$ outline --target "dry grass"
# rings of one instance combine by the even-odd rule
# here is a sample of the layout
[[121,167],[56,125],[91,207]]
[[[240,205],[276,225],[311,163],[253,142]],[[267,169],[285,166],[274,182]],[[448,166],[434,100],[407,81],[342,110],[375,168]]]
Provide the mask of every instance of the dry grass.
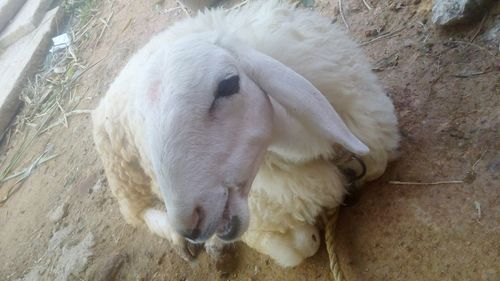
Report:
[[62,5],[70,17],[68,34],[71,38],[71,45],[65,49],[48,54],[44,64],[36,76],[26,85],[21,94],[23,106],[12,125],[3,133],[4,139],[4,146],[9,146],[11,137],[15,137],[14,152],[0,164],[0,189],[12,181],[4,198],[0,198],[0,205],[7,201],[21,183],[39,166],[56,157],[50,154],[52,149],[46,149],[39,157],[32,159],[31,164],[24,168],[19,167],[21,162],[25,160],[26,154],[41,135],[60,125],[69,126],[68,118],[76,114],[89,113],[89,110],[75,110],[84,97],[78,95],[78,81],[81,76],[95,65],[88,65],[80,56],[83,50],[91,50],[95,47],[96,43],[103,35],[111,16],[101,17],[99,6],[105,1],[91,0],[65,0]]

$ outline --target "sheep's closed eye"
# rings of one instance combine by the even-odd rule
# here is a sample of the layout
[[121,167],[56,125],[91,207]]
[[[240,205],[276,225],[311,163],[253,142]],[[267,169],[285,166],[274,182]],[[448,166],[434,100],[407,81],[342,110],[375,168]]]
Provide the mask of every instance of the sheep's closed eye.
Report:
[[216,100],[218,98],[230,96],[239,92],[240,89],[239,84],[239,79],[240,79],[238,75],[234,75],[219,82],[215,95]]

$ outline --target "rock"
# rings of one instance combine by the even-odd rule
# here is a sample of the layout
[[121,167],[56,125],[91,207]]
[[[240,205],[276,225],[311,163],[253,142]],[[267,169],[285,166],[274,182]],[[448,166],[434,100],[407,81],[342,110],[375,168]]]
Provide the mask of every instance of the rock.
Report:
[[372,28],[365,31],[365,36],[368,37],[372,37],[380,35],[384,30],[385,28],[383,25],[382,27]]
[[254,275],[256,275],[260,272],[260,268],[256,265],[254,267]]
[[52,1],[50,0],[28,0],[22,7],[11,22],[5,28],[0,35],[0,49],[4,49],[16,42],[19,39],[28,34],[32,31],[40,24],[46,13]]
[[73,228],[68,226],[53,233],[51,239],[49,240],[47,250],[40,260],[41,264],[33,267],[30,270],[22,279],[17,279],[21,281],[50,280],[66,281],[77,280],[73,277],[79,276],[86,268],[90,258],[93,254],[91,249],[95,245],[93,233],[88,233],[83,240],[71,242],[69,239],[74,238]]
[[10,20],[14,17],[24,4],[27,0],[2,0],[4,1],[0,1],[0,31],[1,31],[6,27]]
[[51,222],[56,223],[63,219],[67,214],[68,205],[66,202],[55,208],[50,212],[49,211],[48,217]]
[[100,191],[104,189],[107,185],[107,179],[104,177],[100,177],[102,178],[99,178],[95,185],[89,189],[89,193],[99,192]]
[[63,248],[59,250],[60,255],[54,266],[52,270],[56,277],[52,280],[57,280],[66,281],[73,280],[72,277],[75,276],[79,276],[80,273],[84,271],[87,266],[89,259],[93,254],[91,249],[95,244],[93,235],[90,233],[85,236],[83,240],[74,245],[67,245],[63,246]]
[[32,267],[28,273],[21,278],[14,280],[17,281],[34,281],[43,280],[43,272],[46,270],[42,267],[44,266],[37,265],[33,267]]
[[490,0],[434,0],[434,4],[432,10],[432,20],[434,24],[441,26],[448,26],[456,24],[465,22],[476,17],[485,11],[486,7],[490,4]]
[[3,52],[0,56],[0,131],[4,131],[7,127],[15,114],[20,104],[19,95],[24,84],[37,70],[44,58],[49,45],[49,41],[56,29],[57,24],[63,10],[56,8],[47,13],[47,14],[39,27],[30,34],[22,38]]
[[485,32],[483,36],[482,36],[484,40],[497,45],[500,45],[500,16],[497,16],[492,26],[486,31]]
[[64,243],[68,238],[73,230],[73,227],[69,226],[67,226],[53,233],[52,236],[49,241],[48,246],[47,252],[52,254],[53,253],[58,252],[58,250],[62,247]]

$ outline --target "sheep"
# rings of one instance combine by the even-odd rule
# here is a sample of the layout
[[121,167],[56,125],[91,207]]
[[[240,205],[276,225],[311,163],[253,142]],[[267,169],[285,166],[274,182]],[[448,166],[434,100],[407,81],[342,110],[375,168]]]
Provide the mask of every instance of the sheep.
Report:
[[[135,226],[145,225],[151,232],[168,240],[184,259],[191,259],[186,243],[204,243],[208,253],[216,257],[224,245],[240,239],[250,247],[270,257],[281,266],[292,268],[316,253],[320,245],[318,218],[327,209],[338,207],[346,194],[346,178],[340,169],[342,155],[357,155],[365,164],[366,172],[360,182],[372,181],[383,173],[389,161],[396,157],[400,138],[393,104],[384,91],[359,47],[326,18],[313,11],[298,9],[276,0],[251,2],[238,10],[211,9],[177,23],[156,36],[133,56],[110,87],[93,114],[93,130],[96,147],[101,158],[111,190],[118,201],[121,213],[127,222]],[[161,202],[161,208],[154,207],[158,198]]]

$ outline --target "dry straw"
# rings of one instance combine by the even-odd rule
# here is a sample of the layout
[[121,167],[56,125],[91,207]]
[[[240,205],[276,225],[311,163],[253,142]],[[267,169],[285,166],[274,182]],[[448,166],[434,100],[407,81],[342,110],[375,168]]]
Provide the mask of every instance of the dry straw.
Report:
[[79,78],[94,65],[88,66],[79,56],[82,50],[88,50],[90,44],[99,36],[97,27],[102,23],[98,6],[101,1],[91,0],[67,0],[61,4],[69,16],[70,25],[68,34],[72,39],[71,45],[65,49],[49,53],[44,64],[38,73],[27,84],[22,91],[20,98],[23,102],[23,107],[14,121],[1,136],[3,138],[5,147],[9,145],[11,140],[15,138],[14,151],[11,156],[2,160],[0,174],[0,190],[13,181],[7,189],[6,195],[0,199],[0,207],[6,202],[37,167],[55,158],[57,155],[49,155],[53,149],[47,149],[24,168],[19,167],[22,162],[39,137],[50,130],[60,125],[69,126],[68,117],[78,114],[90,112],[85,110],[75,110],[84,97],[78,95],[77,89]]

